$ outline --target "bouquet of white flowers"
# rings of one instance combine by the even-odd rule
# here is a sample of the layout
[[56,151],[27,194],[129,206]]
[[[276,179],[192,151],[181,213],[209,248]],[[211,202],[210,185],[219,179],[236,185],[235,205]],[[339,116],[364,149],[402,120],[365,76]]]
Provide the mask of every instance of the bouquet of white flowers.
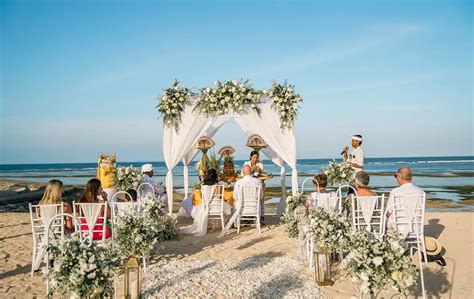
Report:
[[285,80],[285,84],[278,84],[272,81],[272,86],[267,95],[271,99],[272,103],[272,107],[278,111],[280,115],[281,125],[282,129],[286,127],[291,128],[297,116],[298,110],[298,103],[302,102],[302,99],[300,95],[295,93],[294,86],[288,84]]
[[116,270],[122,262],[118,251],[113,248],[110,243],[106,242],[99,245],[93,244],[84,244],[74,235],[54,244],[50,244],[47,249],[50,258],[54,261],[45,278],[50,280],[51,289],[47,297],[52,297],[54,292],[58,292],[62,295],[70,294],[82,298],[113,296],[113,282],[114,274]]
[[162,206],[153,199],[149,199],[145,201],[142,213],[136,214],[127,214],[120,217],[115,232],[115,240],[117,248],[126,256],[142,256],[147,255],[157,242],[179,238],[179,236],[173,219],[165,214]]
[[330,213],[321,207],[317,207],[312,209],[310,215],[310,229],[308,237],[313,238],[315,249],[323,248],[332,251],[339,250],[346,253],[348,247],[351,228],[351,225],[344,215],[336,213]]
[[281,218],[282,224],[283,222],[285,226],[285,230],[290,238],[296,238],[298,235],[298,220],[295,214],[295,209],[299,206],[303,205],[305,201],[305,197],[301,194],[297,194],[296,196],[288,196],[286,200],[287,207]]
[[233,80],[225,82],[217,81],[214,82],[215,88],[208,87],[202,89],[198,100],[195,106],[194,110],[208,115],[226,114],[231,111],[239,113],[243,112],[246,107],[248,107],[258,112],[260,112],[259,104],[262,93],[252,88],[248,81],[241,81]]
[[350,164],[346,162],[337,163],[334,159],[324,168],[324,172],[327,176],[329,184],[333,185],[344,184],[354,184],[354,171]]
[[417,275],[416,269],[412,262],[411,258],[406,251],[406,246],[398,234],[392,232],[388,234],[384,240],[377,239],[374,234],[365,230],[352,231],[350,245],[350,253],[343,259],[342,266],[346,271],[345,275],[351,278],[354,283],[359,286],[360,291],[365,294],[369,294],[376,296],[383,290],[389,287],[393,288],[400,294],[406,294],[407,288],[415,282]]
[[131,166],[125,167],[118,167],[117,170],[117,174],[115,178],[114,185],[114,186],[120,190],[125,191],[126,191],[132,188],[137,189],[140,183],[141,175],[141,173],[130,165]]
[[174,125],[176,131],[179,131],[179,126],[181,122],[181,115],[184,110],[186,105],[190,104],[190,98],[192,94],[190,90],[186,88],[180,86],[179,82],[175,80],[172,87],[167,89],[164,89],[162,94],[159,98],[159,102],[157,106],[159,112],[162,114],[164,123],[167,127],[168,126]]

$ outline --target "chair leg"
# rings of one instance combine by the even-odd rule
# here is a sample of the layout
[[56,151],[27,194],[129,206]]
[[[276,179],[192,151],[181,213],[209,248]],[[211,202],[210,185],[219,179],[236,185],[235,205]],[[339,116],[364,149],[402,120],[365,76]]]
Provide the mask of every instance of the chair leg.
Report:
[[237,234],[241,233],[240,232],[240,226],[241,222],[240,217],[239,215],[237,218]]
[[424,239],[424,235],[423,235],[420,243],[421,243],[424,260],[424,263],[427,264],[428,264],[428,260],[426,250]]
[[258,233],[261,234],[261,228],[260,221],[260,217],[257,217],[257,223]]
[[31,271],[31,277],[35,276],[34,275],[34,269],[35,271],[34,267],[36,263],[36,253],[34,248],[33,250],[32,260]]

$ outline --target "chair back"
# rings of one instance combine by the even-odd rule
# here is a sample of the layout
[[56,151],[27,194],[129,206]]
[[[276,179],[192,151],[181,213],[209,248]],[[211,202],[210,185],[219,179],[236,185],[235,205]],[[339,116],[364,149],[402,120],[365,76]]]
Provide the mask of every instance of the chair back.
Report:
[[142,202],[146,201],[148,197],[155,199],[155,190],[152,184],[147,182],[144,182],[140,184],[137,189],[137,202]]
[[65,229],[65,222],[64,217],[53,218],[58,214],[63,213],[64,209],[64,202],[59,204],[35,205],[29,204],[29,208],[32,230],[34,247],[36,248],[40,245],[43,240],[45,236],[46,228],[50,223],[52,218],[56,219],[51,223],[50,228],[55,236],[63,237]]
[[209,207],[209,216],[219,216],[223,213],[224,207],[224,185],[222,184],[223,185],[216,186],[214,190],[214,192],[210,201],[208,205]]
[[392,211],[389,211],[390,215],[387,220],[388,220],[389,224],[393,224],[406,239],[410,240],[416,239],[417,235],[422,236],[424,235],[424,216],[425,210],[426,194],[421,195],[412,195],[394,196],[392,201],[390,201]]
[[316,206],[321,207],[330,213],[341,213],[342,211],[342,206],[341,202],[342,202],[341,198],[337,196],[337,194],[333,192],[329,192],[331,193],[317,193],[314,199],[317,200]]
[[352,218],[353,226],[356,230],[360,230],[364,229],[372,232],[378,236],[382,236],[383,234],[384,211],[385,197],[383,193],[381,196],[353,196],[351,201],[352,203]]
[[319,189],[319,185],[318,183],[314,178],[310,177],[311,178],[305,178],[307,179],[303,180],[301,187],[301,193],[304,194],[305,190],[305,186],[306,182],[311,181],[313,181],[313,184],[316,184]]
[[112,220],[113,224],[117,224],[117,222],[118,218],[126,215],[129,214],[131,215],[139,213],[141,210],[141,206],[143,206],[139,203],[133,202],[113,202],[112,205]]
[[[78,225],[79,239],[80,242],[83,243],[82,233],[81,230],[80,222],[74,215],[67,213],[63,213],[62,211],[50,218],[49,222],[46,223],[44,231],[45,231],[45,247],[49,246],[50,235],[52,231],[54,235],[54,228],[56,225],[55,223],[59,220],[64,220],[65,217],[69,217],[73,220],[75,225]],[[46,262],[46,272],[44,275],[46,278],[46,293],[47,297],[50,296],[49,288],[50,278],[48,277],[49,267],[49,262]],[[49,261],[49,252],[47,250],[46,255],[46,261]],[[88,243],[87,246],[90,246],[91,243]],[[64,234],[61,238],[62,239],[64,238]],[[31,212],[31,206],[30,209]]]
[[260,202],[261,186],[242,186],[241,189],[242,202],[241,215],[244,216],[253,216],[260,217]]
[[[106,237],[106,233],[107,207],[108,206],[106,202],[102,203],[79,203],[73,202],[73,212],[76,217],[82,225],[87,225],[88,229],[81,230],[82,237],[86,237],[86,236],[92,240],[93,236],[93,233],[101,233],[102,237],[100,241],[104,241]],[[97,225],[100,219],[102,223],[96,230],[96,223]],[[75,223],[76,231],[79,231],[77,223]]]
[[[123,194],[124,194],[124,195],[129,197],[129,199],[132,199],[132,197],[128,192],[124,191],[119,191],[115,193],[112,197],[110,201],[111,202],[117,202],[118,197]],[[138,198],[137,199],[138,201]]]

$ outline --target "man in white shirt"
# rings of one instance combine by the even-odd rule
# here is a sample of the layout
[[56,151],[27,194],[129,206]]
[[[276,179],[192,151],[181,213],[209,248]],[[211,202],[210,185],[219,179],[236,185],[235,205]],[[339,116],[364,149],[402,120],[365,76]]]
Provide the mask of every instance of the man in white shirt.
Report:
[[426,193],[420,188],[412,184],[412,173],[410,167],[403,167],[398,169],[397,173],[394,175],[398,183],[399,187],[393,189],[390,193],[389,198],[387,203],[387,207],[394,204],[394,198],[400,196],[422,196]]
[[[163,187],[161,183],[159,183],[152,178],[154,174],[153,168],[152,164],[145,164],[143,165],[142,166],[142,177],[140,181],[140,183],[148,183],[152,185],[154,190],[156,199],[160,201],[162,201],[165,206],[165,207],[167,211],[167,196],[165,188]],[[145,189],[146,191],[146,186]]]
[[[251,175],[251,169],[249,165],[244,165],[242,171],[242,172],[244,176],[239,180],[235,183],[234,187],[233,196],[234,200],[238,200],[238,189],[241,187],[255,187],[260,186],[260,199],[263,200],[264,196],[262,187],[262,183],[259,179],[252,176]],[[260,206],[261,221],[263,221],[264,215],[264,204],[262,200]]]
[[[421,207],[423,203],[422,200],[425,193],[422,189],[412,184],[412,173],[410,167],[403,167],[398,169],[397,173],[394,175],[399,185],[399,187],[393,189],[390,193],[389,198],[387,203],[387,207],[389,210],[386,215],[388,218],[388,226],[393,228],[394,222],[393,217],[389,217],[393,213],[393,209],[389,208],[395,204],[395,198],[397,198],[397,204],[401,204],[406,208],[412,211],[413,215],[415,212],[415,207]],[[410,228],[410,227],[406,225],[398,225],[398,230],[406,237]],[[404,218],[398,218],[402,221],[409,221],[409,217],[407,214]],[[413,197],[417,198],[418,202],[413,202]]]
[[342,153],[344,157],[344,161],[346,161],[350,163],[355,172],[363,170],[365,155],[363,150],[361,146],[363,141],[361,135],[353,135],[352,137],[351,144],[353,149],[348,154],[348,147],[346,146],[343,151]]

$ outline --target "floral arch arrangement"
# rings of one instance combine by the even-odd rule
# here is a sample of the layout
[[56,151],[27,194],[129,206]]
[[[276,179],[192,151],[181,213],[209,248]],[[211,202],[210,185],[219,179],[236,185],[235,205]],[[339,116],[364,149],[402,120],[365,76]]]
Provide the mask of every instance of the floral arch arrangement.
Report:
[[182,120],[182,114],[187,105],[194,105],[193,111],[207,116],[224,115],[231,112],[241,114],[250,109],[260,113],[260,105],[267,100],[271,101],[273,107],[279,114],[282,129],[288,128],[292,128],[298,113],[298,104],[302,102],[302,97],[295,92],[294,86],[285,82],[281,84],[274,82],[269,90],[260,90],[254,89],[248,80],[216,81],[213,83],[213,87],[207,87],[203,88],[197,93],[193,93],[190,89],[181,86],[176,79],[171,87],[164,89],[162,93],[158,98],[158,102],[157,109],[161,114],[165,126],[174,126],[175,130],[178,131]]

